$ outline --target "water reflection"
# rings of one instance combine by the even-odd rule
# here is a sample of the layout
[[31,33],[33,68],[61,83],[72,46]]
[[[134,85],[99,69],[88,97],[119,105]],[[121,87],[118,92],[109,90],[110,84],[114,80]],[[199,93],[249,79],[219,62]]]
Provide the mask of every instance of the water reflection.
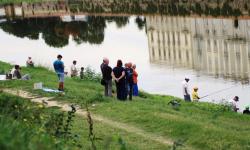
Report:
[[147,32],[149,48],[150,60],[153,64],[161,63],[178,68],[179,67],[193,69],[200,72],[217,77],[230,78],[234,80],[240,81],[245,84],[249,82],[250,70],[250,20],[236,20],[224,18],[206,18],[184,17],[154,16],[147,16],[146,19]]
[[115,22],[118,28],[124,27],[128,22],[128,17],[111,17],[89,16],[84,16],[80,17],[76,16],[64,16],[60,18],[56,17],[42,18],[37,18],[17,19],[13,21],[0,22],[0,26],[4,31],[14,35],[18,37],[22,38],[26,37],[33,40],[38,40],[40,32],[44,40],[49,46],[56,47],[63,47],[67,45],[69,41],[69,37],[72,36],[74,41],[78,44],[84,43],[97,44],[101,44],[104,39],[104,31],[106,27],[106,22]]
[[177,15],[185,16],[194,15],[219,16],[235,16],[248,15],[250,14],[249,7],[249,1],[238,0],[222,1],[194,1],[180,0],[176,1],[172,0],[157,0],[153,1],[145,0],[133,0],[119,1],[115,0],[103,1],[81,0],[58,0],[60,1],[29,3],[23,2],[19,4],[11,4],[5,6],[6,13],[10,18],[23,17],[53,16],[57,16],[73,14],[88,13],[103,13],[130,14],[154,14]]
[[[242,8],[246,3],[242,1],[236,7],[232,8],[233,4],[227,5],[223,4],[220,8],[210,7],[203,1],[199,4],[191,4],[171,1],[167,2],[140,1],[129,4],[130,0],[121,2],[115,0],[106,2],[98,1],[83,0],[81,1],[68,1],[50,2],[29,4],[23,3],[15,5],[10,5],[0,6],[0,27],[4,32],[24,39],[15,38],[1,32],[1,37],[4,42],[1,45],[1,59],[7,61],[14,61],[20,63],[28,56],[34,56],[38,63],[47,62],[51,62],[56,54],[60,53],[67,57],[64,62],[69,65],[73,59],[77,59],[81,65],[90,65],[96,69],[99,69],[99,63],[103,56],[109,55],[112,62],[121,57],[125,61],[132,61],[139,65],[138,69],[140,73],[140,87],[149,92],[164,94],[168,94],[182,97],[180,85],[184,75],[188,75],[192,78],[191,82],[191,86],[195,85],[201,87],[201,96],[231,86],[236,87],[228,91],[212,96],[207,99],[209,101],[213,99],[217,101],[223,98],[228,98],[236,94],[241,97],[246,98],[240,105],[245,105],[250,97],[249,93],[250,45],[250,20],[246,20],[248,11],[246,8]],[[222,17],[214,18],[210,17],[222,15],[229,16],[237,16],[242,13],[246,15],[239,18],[233,17],[224,18]],[[180,15],[195,15],[193,14],[208,15],[209,17],[202,16],[180,17]],[[144,17],[130,17],[130,14],[144,14]],[[37,55],[34,49],[46,52],[42,55]],[[178,16],[164,16],[158,14],[169,14]],[[8,41],[15,42],[16,45],[9,44]],[[26,47],[25,43],[34,44]],[[52,47],[60,47],[60,49],[56,49]],[[51,47],[46,46],[42,41]],[[231,82],[231,80],[235,81],[240,83]],[[40,49],[36,46],[40,44]],[[229,79],[224,80],[220,78]]]

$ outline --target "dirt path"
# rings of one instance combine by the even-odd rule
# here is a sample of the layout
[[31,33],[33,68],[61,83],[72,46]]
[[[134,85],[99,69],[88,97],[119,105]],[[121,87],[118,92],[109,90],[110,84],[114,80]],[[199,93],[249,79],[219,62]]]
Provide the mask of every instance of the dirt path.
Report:
[[[159,143],[171,146],[173,145],[174,141],[165,137],[164,137],[147,132],[139,128],[123,123],[122,123],[112,120],[109,119],[99,115],[96,115],[92,114],[92,119],[96,121],[101,122],[107,125],[111,126],[115,128],[121,129],[129,133],[132,133],[143,137],[150,140],[155,141]],[[28,92],[20,90],[18,90],[4,89],[3,92],[18,96],[22,97],[23,98],[30,99],[32,102],[41,103],[45,104],[47,107],[51,107],[56,106],[61,108],[61,110],[66,111],[72,110],[69,103],[60,103],[57,101],[52,101],[53,97],[41,97],[35,96],[32,94]],[[82,109],[78,108],[76,112],[76,114],[80,115],[81,116],[86,117],[87,113],[87,112]],[[191,149],[186,147],[185,147],[185,149]]]

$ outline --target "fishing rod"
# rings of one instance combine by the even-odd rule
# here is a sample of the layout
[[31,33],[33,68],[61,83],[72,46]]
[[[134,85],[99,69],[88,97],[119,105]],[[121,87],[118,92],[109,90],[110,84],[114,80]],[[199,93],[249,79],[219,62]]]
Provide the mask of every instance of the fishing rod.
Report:
[[204,96],[200,97],[200,99],[202,99],[209,96],[222,92],[233,88],[238,86],[240,85],[233,85],[235,86],[230,86],[232,87],[222,89],[208,94]]

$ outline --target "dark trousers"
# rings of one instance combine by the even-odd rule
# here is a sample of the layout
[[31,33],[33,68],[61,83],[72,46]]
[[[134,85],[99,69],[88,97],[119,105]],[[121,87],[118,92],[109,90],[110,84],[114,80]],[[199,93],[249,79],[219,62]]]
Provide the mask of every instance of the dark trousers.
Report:
[[191,102],[191,100],[190,95],[184,95],[184,100],[187,102]]
[[111,97],[112,95],[112,79],[110,80],[105,80],[106,84],[105,85],[104,95],[107,96]]
[[116,83],[117,95],[117,99],[122,100],[126,100],[126,93],[125,82],[118,82],[120,83]]
[[127,86],[127,93],[128,91],[127,95],[129,95],[129,100],[132,100],[133,88],[133,83],[128,83]]

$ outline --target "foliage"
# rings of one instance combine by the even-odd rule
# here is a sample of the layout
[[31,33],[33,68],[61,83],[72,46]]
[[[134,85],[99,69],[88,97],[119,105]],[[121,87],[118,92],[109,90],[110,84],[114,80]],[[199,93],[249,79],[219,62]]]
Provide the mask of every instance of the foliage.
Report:
[[1,69],[0,71],[0,75],[1,73],[2,75],[6,73],[5,70]]
[[[31,149],[29,150],[38,149],[66,149],[69,147],[64,144],[63,139],[54,139],[49,133],[44,131],[43,125],[48,117],[55,111],[49,111],[44,109],[43,105],[34,105],[26,100],[16,97],[1,93],[0,96],[0,130],[1,134],[0,139],[0,149],[15,149],[24,150]],[[61,145],[56,145],[56,140],[61,141]]]
[[84,79],[92,81],[99,82],[101,81],[101,74],[98,74],[94,71],[96,70],[94,70],[89,67],[87,67],[85,72],[84,75]]
[[[58,95],[51,93],[45,93],[41,91],[35,91],[31,88],[34,82],[42,81],[46,87],[52,88],[57,86],[57,79],[55,74],[42,67],[28,68],[23,67],[22,72],[31,74],[32,80],[27,82],[17,81],[0,82],[0,88],[14,88],[27,90],[40,96],[53,96],[57,100],[76,104],[84,107],[87,101],[89,108],[93,120],[93,115],[99,115],[109,119],[136,127],[145,132],[158,135],[178,141],[178,139],[186,139],[184,147],[177,147],[177,149],[185,149],[186,146],[196,149],[216,149],[219,147],[222,149],[248,149],[250,135],[248,133],[249,127],[245,125],[250,124],[249,116],[238,114],[233,112],[226,106],[202,102],[192,103],[187,103],[177,98],[170,96],[148,94],[148,93],[139,91],[140,95],[133,98],[133,101],[124,102],[118,101],[114,98],[109,98],[103,97],[103,88],[98,81],[85,79],[85,80],[66,78],[65,82],[66,90],[65,95]],[[138,137],[136,133],[126,132],[119,130],[115,127],[111,126],[107,126],[97,121],[94,124],[95,133],[103,140],[96,140],[95,145],[97,149],[105,147],[112,149],[121,149],[120,143],[125,143],[127,149],[169,149],[170,147],[154,141],[152,139],[141,136]],[[90,148],[92,144],[89,140],[89,123],[80,119],[74,119],[75,121],[72,129],[76,135],[86,135],[86,137],[80,137],[84,143],[83,148],[88,143],[87,147]],[[177,111],[168,103],[175,98],[180,104]],[[8,70],[10,65],[0,61],[0,68]],[[118,133],[121,135],[123,142],[118,142],[118,139],[113,136]],[[141,142],[142,140],[147,142]]]

